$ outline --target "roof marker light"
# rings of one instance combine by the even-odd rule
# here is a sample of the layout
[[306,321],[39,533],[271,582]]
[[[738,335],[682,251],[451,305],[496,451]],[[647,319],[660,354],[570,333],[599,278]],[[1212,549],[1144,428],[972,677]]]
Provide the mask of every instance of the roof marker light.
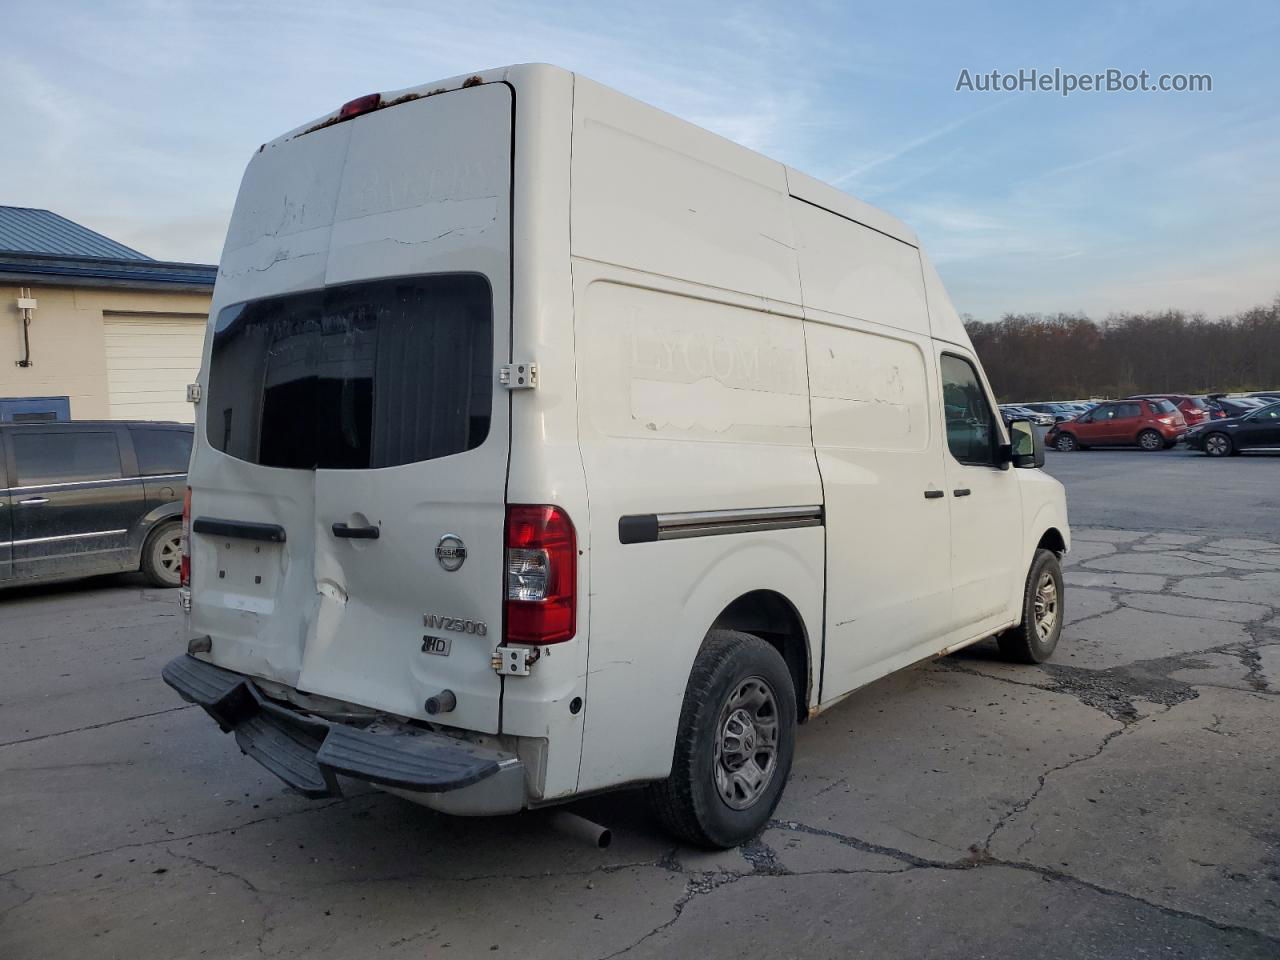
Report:
[[352,100],[342,105],[339,111],[337,120],[342,121],[347,120],[378,109],[381,105],[381,93],[373,93]]

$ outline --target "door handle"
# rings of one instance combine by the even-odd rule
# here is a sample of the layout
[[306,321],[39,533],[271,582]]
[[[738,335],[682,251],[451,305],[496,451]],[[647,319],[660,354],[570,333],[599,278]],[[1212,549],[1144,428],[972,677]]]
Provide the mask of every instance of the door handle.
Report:
[[334,536],[340,538],[377,540],[380,536],[380,527],[376,526],[353,527],[341,522],[332,524],[332,532]]
[[968,488],[958,488],[953,490],[953,495],[956,497],[962,497],[971,495],[971,490]]
[[941,490],[925,490],[924,495],[925,499],[936,499],[944,497],[945,492]]
[[49,502],[49,498],[41,497],[37,497],[19,501],[19,505],[41,505]]

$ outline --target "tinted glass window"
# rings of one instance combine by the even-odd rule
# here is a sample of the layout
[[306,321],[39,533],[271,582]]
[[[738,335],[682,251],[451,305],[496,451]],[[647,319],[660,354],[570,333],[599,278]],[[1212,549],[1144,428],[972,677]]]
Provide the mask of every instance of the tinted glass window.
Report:
[[114,432],[82,432],[30,433],[16,430],[13,435],[14,452],[16,457],[19,486],[118,478],[122,476],[117,438]]
[[1175,404],[1167,400],[1157,400],[1151,402],[1151,405],[1158,414],[1165,415],[1172,414],[1178,411]]
[[1204,411],[1209,409],[1208,405],[1204,400],[1197,398],[1189,398],[1183,402],[1183,403],[1193,409]]
[[381,280],[262,300],[223,309],[217,320],[212,348],[206,425],[210,444],[232,456],[268,466],[295,468],[363,469],[393,466],[456,454],[479,446],[488,434],[494,385],[492,297],[487,280],[474,274]]
[[954,457],[961,462],[988,465],[994,463],[998,432],[984,391],[973,367],[967,360],[944,354],[941,360],[944,408],[948,445]]
[[1112,416],[1115,419],[1136,418],[1142,415],[1141,405],[1137,403],[1123,403],[1115,405]]
[[170,430],[139,428],[132,428],[131,433],[141,475],[181,474],[187,472],[192,445],[193,433],[183,430]]

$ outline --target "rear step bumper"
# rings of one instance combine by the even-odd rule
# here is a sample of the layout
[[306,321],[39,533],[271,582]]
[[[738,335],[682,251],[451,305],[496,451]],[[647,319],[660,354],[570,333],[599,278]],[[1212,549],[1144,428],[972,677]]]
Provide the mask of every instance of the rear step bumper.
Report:
[[302,794],[315,798],[341,795],[339,775],[373,784],[439,810],[465,815],[507,813],[521,810],[526,804],[523,765],[515,756],[425,730],[402,733],[373,733],[350,725],[305,715],[266,698],[249,678],[184,654],[170,661],[162,670],[162,678],[186,700],[204,708],[225,732],[233,732],[241,750]]

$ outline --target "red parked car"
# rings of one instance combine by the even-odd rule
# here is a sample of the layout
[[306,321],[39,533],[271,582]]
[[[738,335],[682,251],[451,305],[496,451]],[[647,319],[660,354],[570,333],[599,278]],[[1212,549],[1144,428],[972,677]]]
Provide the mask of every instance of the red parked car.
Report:
[[1175,394],[1146,394],[1126,398],[1131,400],[1142,399],[1166,399],[1176,406],[1185,419],[1188,428],[1193,427],[1210,419],[1212,415],[1211,408],[1205,398],[1199,396]]
[[1173,403],[1165,399],[1129,399],[1102,403],[1076,418],[1056,424],[1046,435],[1046,444],[1064,452],[1096,446],[1136,446],[1148,451],[1166,449],[1175,445],[1188,431],[1187,422]]

